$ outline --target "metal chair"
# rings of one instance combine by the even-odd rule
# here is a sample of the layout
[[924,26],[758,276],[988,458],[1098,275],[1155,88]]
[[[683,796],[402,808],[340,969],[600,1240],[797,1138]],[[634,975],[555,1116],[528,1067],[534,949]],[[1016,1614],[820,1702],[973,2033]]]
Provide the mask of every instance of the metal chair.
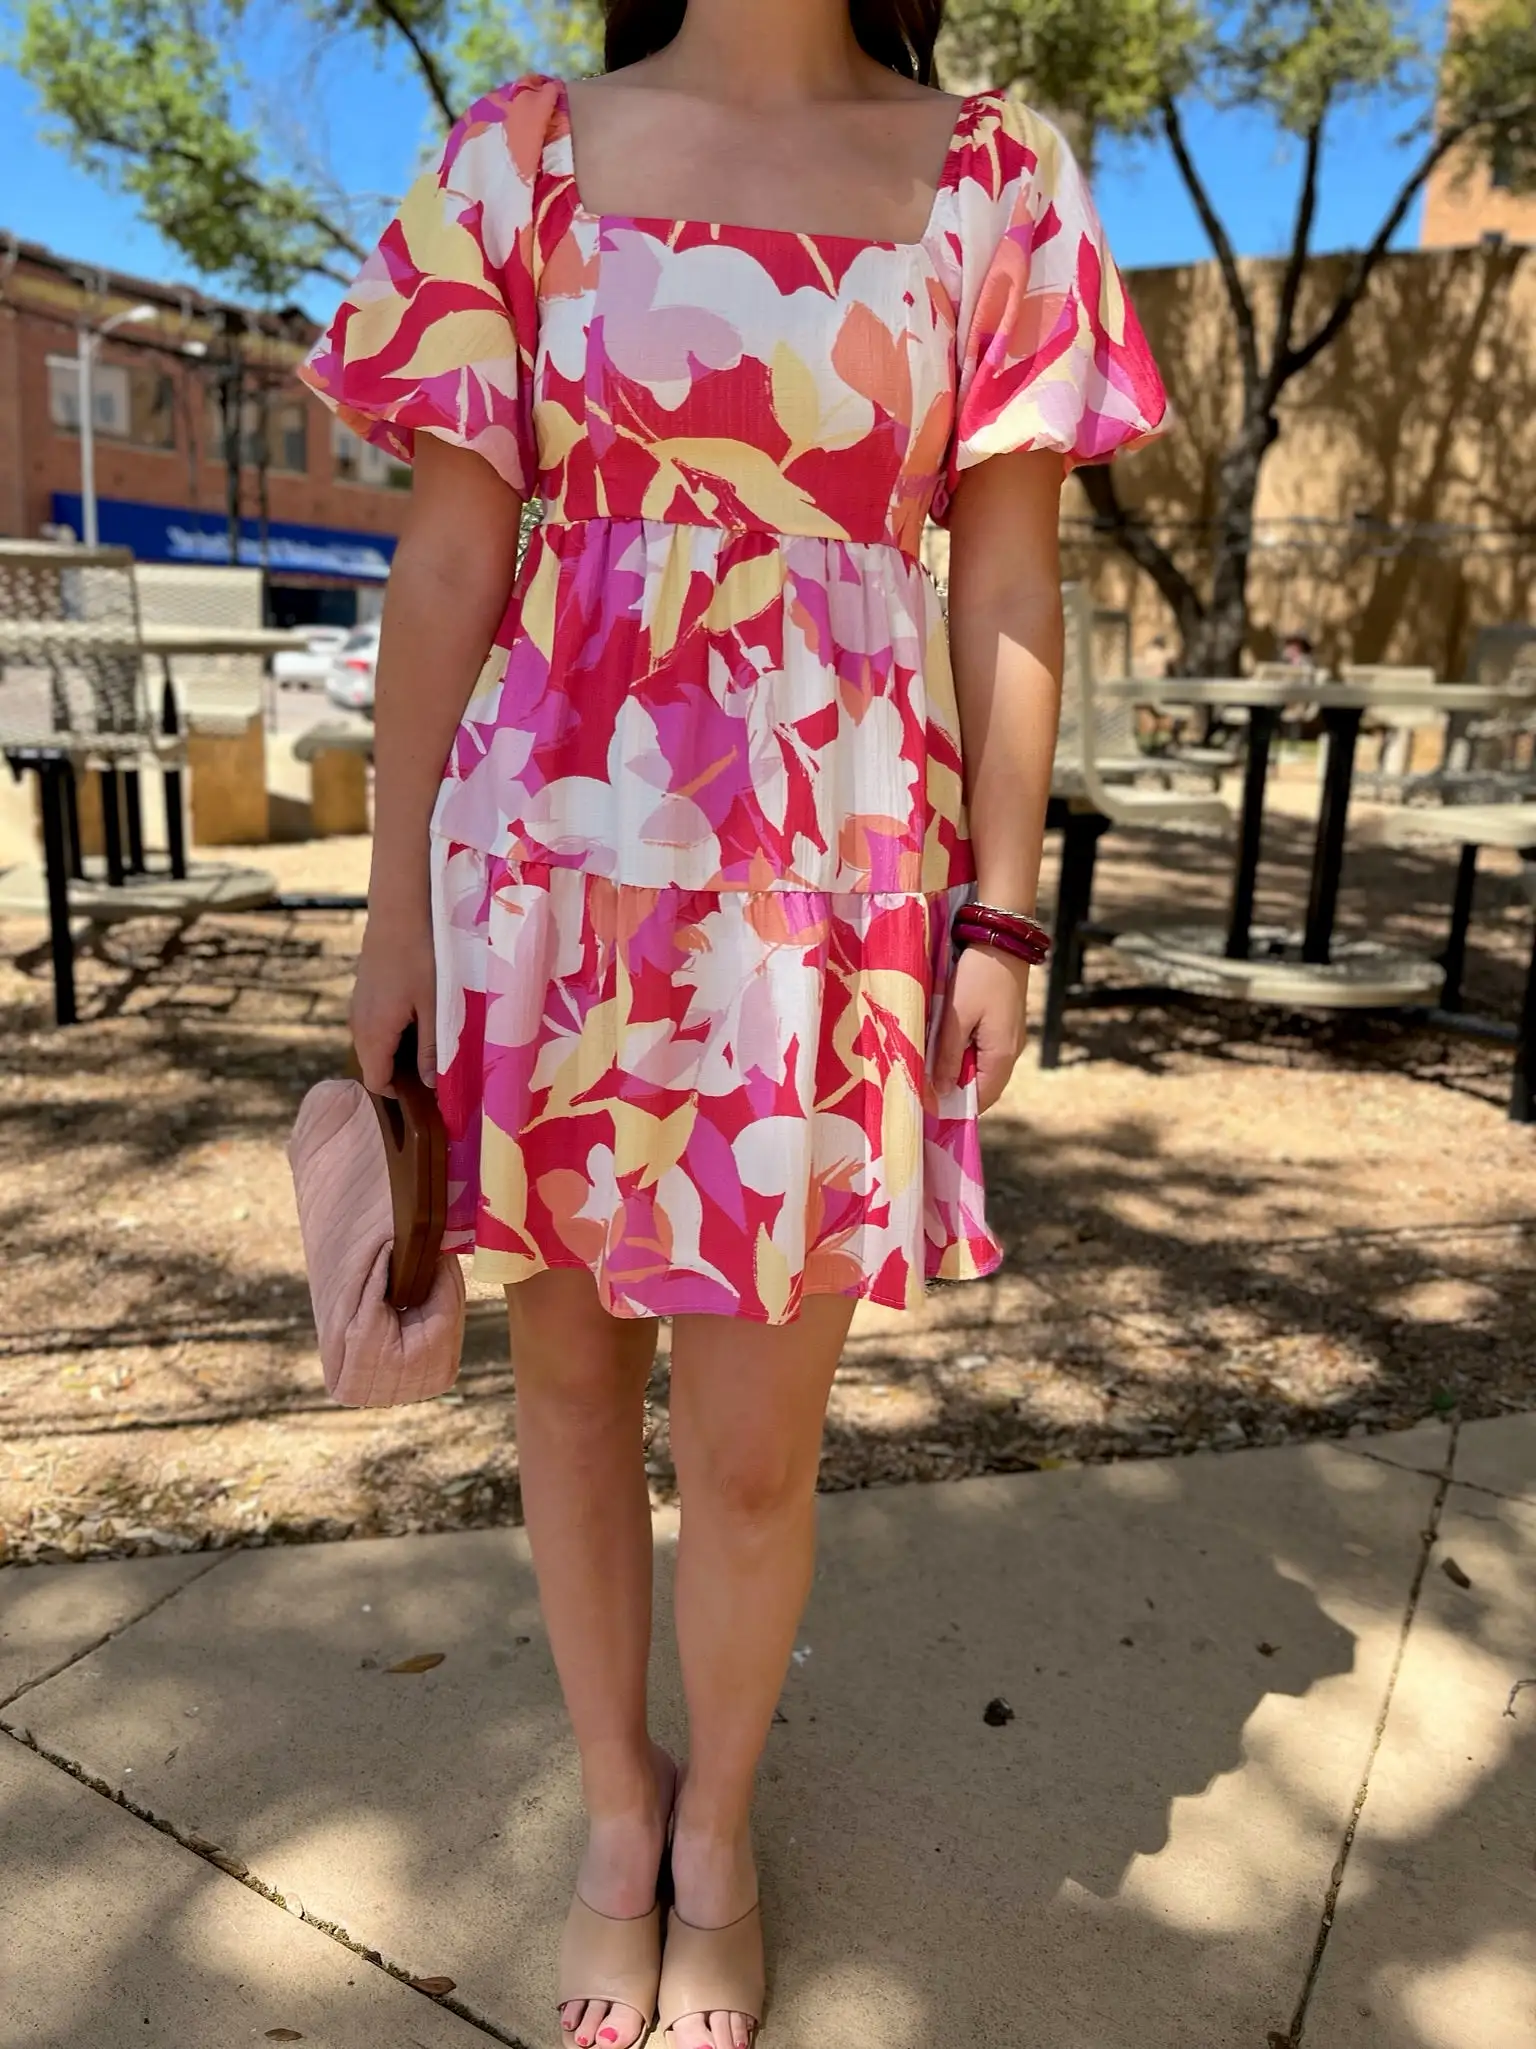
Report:
[[[1374,766],[1356,771],[1354,786],[1357,793],[1391,801],[1402,801],[1412,780],[1411,765],[1414,732],[1442,721],[1444,714],[1409,705],[1395,706],[1386,698],[1365,713],[1361,731],[1372,736],[1378,744]],[[1433,687],[1437,681],[1436,672],[1430,667],[1378,664],[1341,664],[1340,681],[1389,690],[1394,684]]]
[[181,743],[153,719],[146,688],[132,552],[121,548],[86,548],[22,541],[0,541],[0,746],[16,779],[31,771],[38,779],[44,851],[44,876],[60,1021],[71,1022],[75,1014],[68,882],[85,880],[77,778],[93,771],[98,779],[107,888],[120,891],[128,875],[145,872],[138,770],[148,762],[165,769],[173,864],[184,873],[184,854],[179,836]]
[[[43,846],[42,871],[24,865],[0,877],[0,911],[48,917],[58,1024],[76,1022],[73,918],[93,928],[141,915],[193,918],[207,910],[252,908],[273,900],[275,879],[257,871],[203,864],[189,875],[183,825],[182,770],[187,751],[170,691],[157,717],[151,708],[133,556],[129,550],[0,540],[0,748],[18,781],[29,771],[38,778]],[[148,764],[164,772],[168,874],[149,872],[144,852],[139,773]],[[93,773],[99,781],[104,875],[87,873],[77,778]]]
[[[258,628],[263,625],[263,573],[259,568],[210,564],[186,565],[137,563],[135,577],[141,617],[146,627],[171,626],[205,629]],[[197,653],[165,658],[159,672],[173,682],[183,727],[195,731],[200,720],[244,717],[267,712],[266,665],[262,656]]]
[[[1240,764],[1240,750],[1196,747],[1179,742],[1157,752],[1141,747],[1137,732],[1137,705],[1127,697],[1098,697],[1093,751],[1097,775],[1105,784],[1141,784],[1168,789],[1191,784],[1206,792],[1218,786],[1221,773]],[[1089,666],[1094,677],[1119,679],[1131,676],[1131,615],[1122,609],[1089,605]],[[1065,792],[1080,786],[1081,714],[1076,691],[1064,688],[1061,721],[1053,770],[1053,788]]]
[[1406,778],[1403,799],[1410,804],[1521,802],[1536,796],[1536,625],[1512,623],[1479,630],[1467,668],[1467,681],[1482,685],[1528,684],[1533,703],[1494,713],[1465,713],[1455,709],[1456,685],[1445,685],[1446,726],[1441,760],[1436,769]]

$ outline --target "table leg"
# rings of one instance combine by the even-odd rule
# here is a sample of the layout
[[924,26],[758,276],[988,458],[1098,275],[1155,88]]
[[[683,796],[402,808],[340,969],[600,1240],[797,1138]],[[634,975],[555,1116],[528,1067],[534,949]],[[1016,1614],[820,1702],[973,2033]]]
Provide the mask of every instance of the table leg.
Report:
[[1475,843],[1462,846],[1447,944],[1441,956],[1445,977],[1440,1002],[1440,1007],[1451,1012],[1460,1008],[1469,926],[1473,908],[1476,872],[1479,850]]
[[1308,964],[1328,964],[1331,952],[1331,941],[1341,877],[1348,808],[1362,709],[1331,709],[1323,712],[1327,739],[1327,758],[1316,838],[1303,955]]
[[[185,879],[187,874],[181,773],[179,769],[166,768],[163,775],[170,875],[177,880]],[[169,657],[162,657],[163,680],[161,715],[161,726],[163,734],[174,737],[181,731]]]
[[1532,951],[1524,990],[1509,1110],[1510,1119],[1523,1123],[1536,1123],[1536,847],[1522,850],[1524,870],[1532,899],[1533,915]]
[[77,1021],[73,950],[68,893],[68,860],[65,842],[65,784],[73,775],[72,763],[66,760],[46,760],[38,764],[43,835],[45,879],[48,901],[55,998],[55,1022],[62,1027]]
[[140,772],[136,768],[125,771],[123,777],[124,819],[127,847],[126,865],[129,873],[139,875],[145,873],[141,803]]
[[1248,959],[1258,869],[1261,856],[1265,792],[1272,745],[1280,716],[1278,707],[1258,706],[1249,710],[1249,733],[1237,863],[1235,869],[1226,949],[1226,957],[1239,960]]
[[1063,842],[1040,1052],[1040,1066],[1049,1070],[1059,1065],[1067,1000],[1071,987],[1080,979],[1082,951],[1080,928],[1089,917],[1098,841],[1111,822],[1099,813],[1068,810],[1062,823]]
[[61,780],[64,823],[67,846],[67,872],[72,879],[84,880],[84,870],[78,807],[77,781],[74,766],[71,762]]
[[120,805],[120,784],[117,770],[103,769],[99,773],[104,845],[108,885],[114,888],[121,888],[124,881]]

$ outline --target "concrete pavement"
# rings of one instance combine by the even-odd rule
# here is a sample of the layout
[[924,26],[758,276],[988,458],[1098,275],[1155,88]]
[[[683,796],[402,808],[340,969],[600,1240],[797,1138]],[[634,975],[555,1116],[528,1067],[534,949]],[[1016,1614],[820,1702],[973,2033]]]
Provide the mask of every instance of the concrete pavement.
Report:
[[[760,1832],[772,1989],[767,2049],[917,2049],[970,2039],[1034,2049],[1536,2049],[1536,1748],[1536,1641],[1536,1422],[1519,1419],[1350,1441],[824,1497],[819,1575],[763,1770]],[[194,2049],[273,2039],[371,2049],[559,2042],[548,1995],[580,1828],[576,1780],[522,1532],[490,1532],[0,1572],[1,2049]],[[675,1521],[658,1522],[657,1734],[680,1746],[683,1716],[666,1624]],[[440,1653],[429,1671],[388,1668]]]

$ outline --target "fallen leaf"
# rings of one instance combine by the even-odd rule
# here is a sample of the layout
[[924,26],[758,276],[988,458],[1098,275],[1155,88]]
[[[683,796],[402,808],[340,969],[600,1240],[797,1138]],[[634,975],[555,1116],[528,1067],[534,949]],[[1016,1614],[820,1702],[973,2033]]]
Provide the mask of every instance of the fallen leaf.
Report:
[[454,1991],[456,1981],[446,1976],[413,1977],[409,1981],[411,1988],[434,1997],[442,1997]]
[[238,1879],[243,1879],[248,1875],[249,1867],[241,1860],[230,1853],[219,1850],[211,1853],[210,1861],[230,1875]]
[[1472,1582],[1470,1578],[1454,1559],[1448,1556],[1442,1562],[1442,1570],[1453,1583],[1463,1589],[1470,1589]]
[[434,1669],[445,1661],[446,1653],[434,1652],[409,1657],[385,1668],[386,1672],[392,1674],[420,1674]]
[[267,2030],[264,2039],[282,2042],[293,2042],[305,2040],[304,2036],[298,2031],[283,2027]]

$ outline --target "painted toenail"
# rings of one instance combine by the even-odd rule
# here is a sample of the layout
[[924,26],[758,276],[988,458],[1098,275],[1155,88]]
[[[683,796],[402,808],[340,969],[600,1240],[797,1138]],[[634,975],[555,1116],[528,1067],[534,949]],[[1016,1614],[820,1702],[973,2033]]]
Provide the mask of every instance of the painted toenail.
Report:
[[603,2028],[599,2034],[599,2040],[611,2042],[618,2042],[618,2034],[616,2030],[611,2028]]

